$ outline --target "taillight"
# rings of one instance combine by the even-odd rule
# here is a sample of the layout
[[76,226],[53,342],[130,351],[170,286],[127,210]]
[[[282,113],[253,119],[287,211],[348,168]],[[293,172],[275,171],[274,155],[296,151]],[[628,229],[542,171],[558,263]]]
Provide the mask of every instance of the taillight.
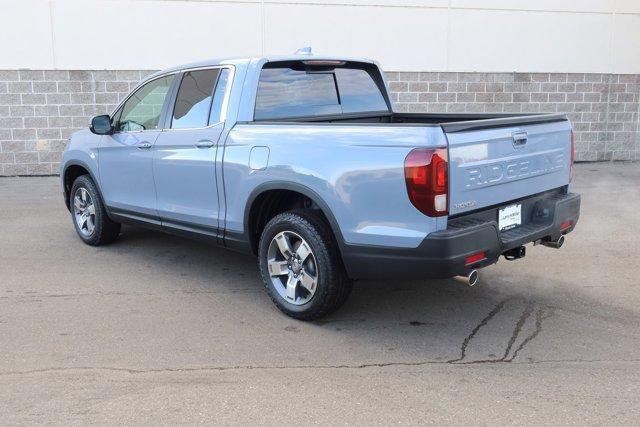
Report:
[[448,211],[447,190],[448,192],[448,175],[447,152],[443,149],[434,150],[422,148],[418,148],[411,151],[407,156],[405,160],[405,179],[409,198],[412,203],[418,210],[427,215],[434,217],[447,215]]
[[573,130],[571,132],[571,142],[570,163],[570,183],[573,179],[574,175],[574,166],[575,146],[575,134]]

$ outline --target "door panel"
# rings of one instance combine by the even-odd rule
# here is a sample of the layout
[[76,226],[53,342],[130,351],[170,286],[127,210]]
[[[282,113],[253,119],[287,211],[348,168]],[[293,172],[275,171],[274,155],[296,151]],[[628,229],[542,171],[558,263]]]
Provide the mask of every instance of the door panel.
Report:
[[223,123],[209,128],[189,130],[168,130],[161,133],[156,142],[154,152],[154,173],[157,192],[157,207],[158,213],[164,224],[192,228],[197,231],[213,234],[217,233],[219,216],[215,166],[217,143],[223,128]]
[[119,133],[109,136],[104,136],[101,142],[99,157],[101,189],[107,206],[114,208],[136,212],[148,216],[157,217],[154,181],[152,167],[153,152],[152,147],[160,133],[159,131],[144,131],[146,132]]
[[170,108],[168,127],[159,136],[154,149],[153,167],[157,194],[157,210],[163,224],[167,226],[217,236],[219,225],[219,206],[216,179],[216,161],[217,145],[224,128],[219,107],[227,94],[228,69],[216,67],[214,68],[193,70],[184,72],[172,106]]
[[155,189],[153,173],[153,146],[160,133],[162,120],[166,114],[168,93],[172,90],[175,75],[169,75],[156,78],[142,85],[132,93],[114,115],[112,119],[115,130],[113,135],[104,136],[99,147],[99,163],[100,185],[107,206],[125,211],[129,214],[157,218]]

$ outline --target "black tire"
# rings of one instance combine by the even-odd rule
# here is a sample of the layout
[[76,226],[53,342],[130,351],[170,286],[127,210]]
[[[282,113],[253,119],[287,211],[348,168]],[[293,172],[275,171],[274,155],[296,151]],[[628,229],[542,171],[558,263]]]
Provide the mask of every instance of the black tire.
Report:
[[[109,218],[99,193],[95,184],[89,175],[80,175],[74,182],[71,188],[69,196],[69,202],[72,219],[75,228],[78,235],[84,243],[93,246],[99,246],[113,242],[119,235],[121,228],[121,224],[113,221]],[[81,231],[75,217],[74,204],[74,197],[81,188],[85,189],[90,196],[95,208],[94,221],[95,226],[93,230],[90,234],[86,234]]]
[[[268,294],[277,307],[288,316],[301,320],[312,320],[320,318],[334,311],[344,304],[351,292],[353,283],[347,276],[339,254],[339,250],[331,229],[322,216],[316,210],[306,209],[282,213],[270,220],[263,230],[259,244],[259,261],[260,271]],[[268,266],[268,248],[273,238],[279,233],[285,231],[297,233],[309,244],[317,262],[317,283],[315,292],[310,300],[302,305],[295,305],[284,299],[276,290],[270,276]]]

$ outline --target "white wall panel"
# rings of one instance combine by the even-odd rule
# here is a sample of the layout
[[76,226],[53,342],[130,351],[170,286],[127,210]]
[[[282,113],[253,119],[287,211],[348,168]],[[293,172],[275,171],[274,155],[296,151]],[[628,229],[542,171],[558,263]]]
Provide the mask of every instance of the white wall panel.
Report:
[[368,6],[408,7],[437,8],[448,8],[450,0],[320,0],[322,1],[314,0],[263,0],[267,3],[296,4],[315,4],[338,5]]
[[610,72],[610,36],[612,29],[612,16],[605,14],[592,14],[508,11],[452,10],[451,29],[449,52],[449,69],[471,71],[544,71],[567,72]]
[[302,5],[284,5],[268,4],[266,8],[265,49],[267,53],[290,53],[302,46],[313,46],[314,50],[319,53],[369,57],[381,61],[387,70],[403,70],[446,69],[446,58],[447,10],[438,9],[356,7]]
[[57,66],[61,68],[154,69],[205,58],[243,54],[259,53],[261,49],[260,32],[261,25],[260,8],[259,4],[243,3],[139,1],[67,1],[55,1],[54,12],[54,25]]
[[54,54],[52,48],[49,1],[43,0],[5,0],[0,3],[0,69],[23,68],[54,68]]
[[633,74],[640,73],[640,15],[616,15],[615,20],[615,30],[613,43],[612,62],[612,69],[618,73]]
[[482,9],[498,9],[511,10],[534,11],[559,11],[582,12],[595,12],[608,13],[614,11],[616,0],[451,0],[451,6],[455,8]]
[[119,69],[154,68],[216,56],[242,56],[265,53],[288,53],[304,45],[312,45],[317,52],[377,58],[389,70],[591,72],[640,72],[640,0],[263,0],[93,0],[0,0],[0,68]]
[[640,0],[616,0],[615,11],[621,13],[631,13],[640,14]]

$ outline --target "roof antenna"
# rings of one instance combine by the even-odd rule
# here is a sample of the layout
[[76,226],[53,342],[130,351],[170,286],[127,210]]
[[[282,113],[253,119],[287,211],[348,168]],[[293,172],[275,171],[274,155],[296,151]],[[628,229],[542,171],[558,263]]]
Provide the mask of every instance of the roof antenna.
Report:
[[298,55],[312,55],[312,48],[310,47],[303,47],[296,50],[295,54]]

